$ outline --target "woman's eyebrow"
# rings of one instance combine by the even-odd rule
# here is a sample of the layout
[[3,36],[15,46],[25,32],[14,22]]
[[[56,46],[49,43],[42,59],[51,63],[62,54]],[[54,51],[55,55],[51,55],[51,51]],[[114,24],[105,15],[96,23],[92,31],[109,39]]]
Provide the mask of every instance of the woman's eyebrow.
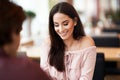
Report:
[[[68,22],[70,20],[64,20],[62,23]],[[54,24],[58,24],[58,22],[54,22]]]
[[64,23],[69,21],[70,20],[66,20],[61,23]]
[[54,22],[54,24],[59,24],[56,22]]

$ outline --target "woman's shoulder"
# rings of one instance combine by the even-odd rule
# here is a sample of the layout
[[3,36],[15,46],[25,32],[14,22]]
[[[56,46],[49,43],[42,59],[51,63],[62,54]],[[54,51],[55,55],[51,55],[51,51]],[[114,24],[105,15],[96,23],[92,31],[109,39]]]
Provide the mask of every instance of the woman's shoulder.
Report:
[[79,40],[81,45],[80,46],[81,48],[85,48],[93,46],[95,46],[95,43],[93,39],[91,39],[93,38],[89,36],[85,36],[83,37]]

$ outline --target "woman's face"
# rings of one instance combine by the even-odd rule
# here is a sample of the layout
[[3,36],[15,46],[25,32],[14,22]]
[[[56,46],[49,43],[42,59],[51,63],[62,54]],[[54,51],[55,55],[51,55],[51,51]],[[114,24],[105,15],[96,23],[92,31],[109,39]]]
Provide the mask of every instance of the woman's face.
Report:
[[75,24],[75,21],[68,16],[62,13],[57,13],[53,16],[54,28],[56,32],[63,40],[67,40],[68,39],[73,38],[73,32]]

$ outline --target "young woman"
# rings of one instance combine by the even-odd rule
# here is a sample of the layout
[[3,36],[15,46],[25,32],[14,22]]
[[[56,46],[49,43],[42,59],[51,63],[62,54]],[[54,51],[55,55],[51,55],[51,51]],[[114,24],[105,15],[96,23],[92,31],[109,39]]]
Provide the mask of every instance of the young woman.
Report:
[[92,80],[95,65],[96,57],[96,47],[92,38],[85,35],[84,31],[83,26],[77,13],[73,6],[65,2],[62,2],[55,5],[50,12],[49,19],[49,32],[50,38],[46,39],[46,40],[43,45],[42,43],[41,50],[41,66],[53,80]]
[[17,51],[20,41],[20,32],[22,29],[22,24],[25,19],[25,15],[23,9],[19,6],[11,2],[8,1],[10,0],[0,0],[0,80],[50,80],[46,73],[41,69],[40,68],[39,64],[37,64],[24,57],[17,57]]

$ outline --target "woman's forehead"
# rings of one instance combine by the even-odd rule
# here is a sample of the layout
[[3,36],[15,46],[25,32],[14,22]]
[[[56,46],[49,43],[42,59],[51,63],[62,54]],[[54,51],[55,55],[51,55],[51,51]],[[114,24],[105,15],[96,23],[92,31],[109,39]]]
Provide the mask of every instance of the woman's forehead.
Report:
[[62,13],[56,13],[53,17],[53,21],[55,22],[62,21],[71,20],[71,18],[69,16]]

